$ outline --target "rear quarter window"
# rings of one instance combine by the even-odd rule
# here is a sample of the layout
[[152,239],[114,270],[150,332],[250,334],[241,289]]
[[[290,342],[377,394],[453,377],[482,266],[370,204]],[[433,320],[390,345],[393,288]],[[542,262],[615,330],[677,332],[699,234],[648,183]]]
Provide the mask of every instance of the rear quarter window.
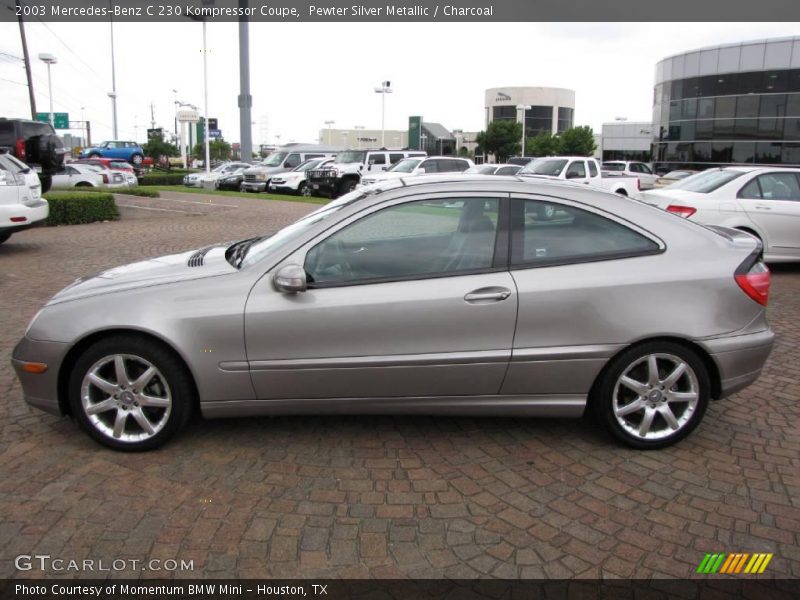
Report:
[[0,122],[0,145],[9,146],[13,146],[15,142],[14,128],[14,124],[9,122]]

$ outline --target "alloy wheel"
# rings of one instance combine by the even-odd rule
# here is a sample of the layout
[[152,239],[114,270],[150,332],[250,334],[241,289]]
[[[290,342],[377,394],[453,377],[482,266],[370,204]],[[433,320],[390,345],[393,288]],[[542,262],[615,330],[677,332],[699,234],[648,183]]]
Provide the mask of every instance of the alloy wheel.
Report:
[[92,365],[83,377],[80,394],[82,408],[91,425],[99,432],[112,439],[125,443],[141,442],[150,439],[161,431],[167,423],[172,409],[172,395],[167,380],[153,364],[141,357],[129,354],[114,354],[103,357]]
[[688,362],[675,355],[667,353],[652,353],[639,358],[629,365],[618,378],[613,391],[612,404],[613,416],[624,431],[634,438],[642,440],[660,440],[674,435],[690,423],[700,401],[700,387],[697,375]]

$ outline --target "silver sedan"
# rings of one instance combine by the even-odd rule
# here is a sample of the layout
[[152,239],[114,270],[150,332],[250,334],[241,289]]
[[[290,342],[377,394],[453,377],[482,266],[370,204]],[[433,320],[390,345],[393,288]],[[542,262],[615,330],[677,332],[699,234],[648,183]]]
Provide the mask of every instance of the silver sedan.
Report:
[[79,280],[55,295],[31,322],[12,359],[29,403],[52,414],[70,414],[96,441],[118,450],[147,450],[167,442],[196,410],[209,417],[321,413],[487,415],[578,417],[588,408],[615,437],[634,448],[661,448],[686,437],[700,422],[709,403],[743,389],[757,379],[774,342],[765,312],[770,281],[757,239],[737,230],[707,228],[630,199],[567,183],[504,177],[454,175],[393,180],[347,194],[272,235],[134,263]]

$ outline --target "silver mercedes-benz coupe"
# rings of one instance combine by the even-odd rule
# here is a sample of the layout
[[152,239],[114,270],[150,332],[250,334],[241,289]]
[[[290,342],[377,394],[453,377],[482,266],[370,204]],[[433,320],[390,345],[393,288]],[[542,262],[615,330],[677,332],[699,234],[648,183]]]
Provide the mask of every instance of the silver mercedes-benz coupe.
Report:
[[568,183],[522,178],[451,175],[392,180],[349,193],[274,234],[139,262],[78,280],[54,296],[31,322],[12,359],[29,403],[50,413],[71,415],[95,440],[118,450],[155,449],[173,436],[196,408],[208,417],[322,413],[485,415],[579,417],[588,407],[619,440],[639,449],[660,448],[684,438],[699,424],[711,399],[721,399],[756,381],[774,341],[765,316],[770,280],[758,240],[742,231],[705,227],[634,200]]

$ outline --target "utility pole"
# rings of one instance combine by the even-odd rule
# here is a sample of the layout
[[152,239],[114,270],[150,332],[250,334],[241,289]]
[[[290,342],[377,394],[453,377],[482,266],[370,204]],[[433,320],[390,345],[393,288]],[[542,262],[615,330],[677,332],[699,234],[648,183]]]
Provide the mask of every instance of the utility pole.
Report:
[[[238,104],[240,111],[240,156],[241,160],[249,162],[252,158],[252,96],[250,92],[250,70],[249,47],[249,22],[247,17],[240,17],[239,24],[239,49],[240,83],[240,94],[238,100]],[[247,0],[239,0],[239,8],[247,8]]]
[[155,130],[156,124],[154,116],[154,103],[151,101],[150,107],[151,111],[151,128]]
[[28,88],[31,113],[31,117],[34,121],[37,115],[30,63],[23,18],[20,8],[20,0],[16,0],[15,4],[17,9],[19,27],[25,67]]

